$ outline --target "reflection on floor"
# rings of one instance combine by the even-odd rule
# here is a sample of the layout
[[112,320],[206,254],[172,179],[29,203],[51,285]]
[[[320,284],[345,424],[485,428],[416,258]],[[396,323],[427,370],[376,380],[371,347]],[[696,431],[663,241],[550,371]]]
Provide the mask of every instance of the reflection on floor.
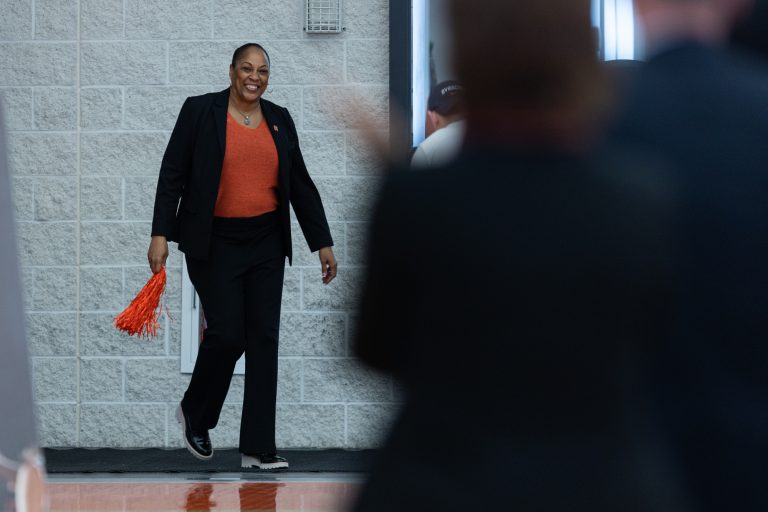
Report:
[[[209,511],[273,511],[334,512],[346,510],[348,505],[360,488],[360,478],[331,475],[282,478],[272,478],[268,481],[211,476],[195,481],[195,477],[159,477],[155,479],[142,478],[138,475],[124,478],[111,477],[103,479],[81,475],[80,477],[54,478],[48,482],[51,511]],[[242,475],[247,478],[253,475]]]

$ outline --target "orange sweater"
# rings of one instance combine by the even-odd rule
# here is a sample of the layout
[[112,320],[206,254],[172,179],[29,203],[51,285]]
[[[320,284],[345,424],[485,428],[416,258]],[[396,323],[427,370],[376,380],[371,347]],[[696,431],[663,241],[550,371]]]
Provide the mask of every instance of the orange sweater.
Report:
[[227,113],[226,146],[214,216],[222,217],[252,217],[276,210],[278,206],[278,154],[266,121],[262,120],[258,128],[253,129],[240,125]]

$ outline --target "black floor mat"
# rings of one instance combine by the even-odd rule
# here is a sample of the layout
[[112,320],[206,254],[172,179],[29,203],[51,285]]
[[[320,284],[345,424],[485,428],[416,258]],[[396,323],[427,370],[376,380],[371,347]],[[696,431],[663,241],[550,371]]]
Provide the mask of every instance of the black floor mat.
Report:
[[[211,472],[256,472],[260,470],[244,469],[240,468],[240,453],[235,449],[216,450],[212,459],[208,461],[197,460],[185,449],[88,449],[75,448],[71,449],[45,449],[46,464],[48,473],[188,473]],[[375,450],[352,450],[333,449],[329,450],[281,450],[280,454],[288,459],[290,467],[280,472],[333,472],[354,473],[367,471],[376,452]]]

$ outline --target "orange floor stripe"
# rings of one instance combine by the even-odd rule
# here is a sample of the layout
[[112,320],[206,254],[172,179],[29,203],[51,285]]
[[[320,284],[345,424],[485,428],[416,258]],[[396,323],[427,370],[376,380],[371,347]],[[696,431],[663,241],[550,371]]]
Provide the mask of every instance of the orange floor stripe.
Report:
[[226,483],[62,483],[49,482],[50,511],[207,511],[263,511],[286,512],[291,511],[314,512],[335,512],[345,510],[360,488],[360,483],[314,482],[292,482],[266,483],[248,482]]

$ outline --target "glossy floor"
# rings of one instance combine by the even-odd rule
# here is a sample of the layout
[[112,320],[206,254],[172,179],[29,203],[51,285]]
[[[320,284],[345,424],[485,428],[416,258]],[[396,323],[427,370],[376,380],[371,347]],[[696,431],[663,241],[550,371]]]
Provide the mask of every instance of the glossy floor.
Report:
[[315,474],[282,476],[272,475],[261,477],[245,474],[217,475],[192,475],[150,475],[121,477],[90,475],[56,475],[49,478],[48,492],[51,511],[262,511],[285,512],[289,511],[326,512],[345,511],[362,484],[358,475]]

